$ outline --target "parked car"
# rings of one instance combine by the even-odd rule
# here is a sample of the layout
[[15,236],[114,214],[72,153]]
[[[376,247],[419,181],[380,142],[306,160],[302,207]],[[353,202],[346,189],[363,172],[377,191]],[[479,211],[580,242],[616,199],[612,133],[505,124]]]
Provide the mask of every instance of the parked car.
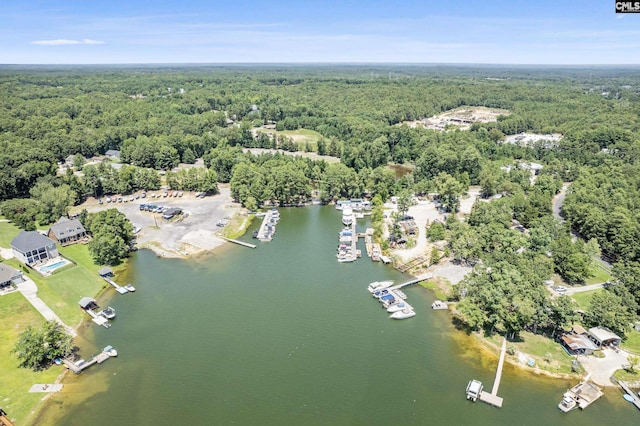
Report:
[[108,203],[112,202],[112,200],[110,196],[107,196],[106,198],[106,202]]
[[559,293],[563,293],[567,291],[567,288],[564,286],[557,286],[553,287],[553,290]]
[[141,198],[146,198],[146,193],[144,190],[141,194]]

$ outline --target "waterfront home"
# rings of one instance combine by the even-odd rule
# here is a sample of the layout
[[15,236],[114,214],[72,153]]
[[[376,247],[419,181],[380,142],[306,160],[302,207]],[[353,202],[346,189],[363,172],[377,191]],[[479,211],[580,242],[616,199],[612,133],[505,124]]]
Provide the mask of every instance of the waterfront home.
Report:
[[59,256],[58,250],[55,241],[35,231],[26,231],[22,230],[11,242],[11,246],[15,257],[21,262],[29,266],[33,266]]
[[86,241],[88,237],[85,229],[81,222],[77,219],[71,219],[64,217],[62,217],[48,229],[48,237],[57,242],[63,246],[75,243],[81,241]]
[[0,264],[0,289],[4,287],[9,287],[12,283],[15,284],[23,281],[23,273],[5,264]]

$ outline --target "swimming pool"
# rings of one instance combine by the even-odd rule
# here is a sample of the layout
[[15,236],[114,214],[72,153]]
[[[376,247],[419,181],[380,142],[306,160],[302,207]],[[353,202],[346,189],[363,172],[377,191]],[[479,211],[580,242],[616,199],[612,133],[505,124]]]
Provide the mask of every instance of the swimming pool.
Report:
[[57,262],[50,265],[47,265],[39,268],[40,271],[44,273],[49,273],[56,269],[57,269],[65,265],[70,263],[70,262],[66,260],[62,260]]

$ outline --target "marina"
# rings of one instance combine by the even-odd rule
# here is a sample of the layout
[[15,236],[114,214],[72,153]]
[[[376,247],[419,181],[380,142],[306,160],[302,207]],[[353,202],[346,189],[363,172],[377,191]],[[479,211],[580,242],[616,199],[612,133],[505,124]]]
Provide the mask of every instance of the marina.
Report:
[[79,374],[83,371],[95,364],[100,364],[112,357],[116,357],[118,354],[116,350],[111,346],[106,346],[100,353],[94,356],[88,361],[83,360],[73,361],[69,359],[63,359],[62,361],[66,367],[74,373]]
[[267,211],[264,217],[261,225],[255,237],[261,241],[271,241],[276,231],[276,225],[280,219],[280,214],[276,209],[272,209]]

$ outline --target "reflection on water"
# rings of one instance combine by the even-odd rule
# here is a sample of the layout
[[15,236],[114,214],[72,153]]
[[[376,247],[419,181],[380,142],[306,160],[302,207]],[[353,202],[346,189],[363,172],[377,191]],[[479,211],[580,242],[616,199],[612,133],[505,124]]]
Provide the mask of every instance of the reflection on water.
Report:
[[275,240],[260,245],[254,250],[232,245],[192,260],[161,259],[146,250],[135,254],[128,276],[120,279],[135,284],[137,293],[115,296],[109,303],[119,314],[109,330],[90,325],[83,332],[90,342],[82,345],[88,357],[94,349],[110,344],[118,349],[119,356],[78,376],[65,379],[65,393],[53,396],[39,424],[84,425],[153,425],[162,424],[207,425],[228,424],[251,425],[382,425],[467,424],[480,425],[601,424],[606,421],[629,425],[638,415],[614,391],[585,411],[563,415],[556,407],[568,383],[520,373],[506,366],[499,392],[505,399],[502,410],[465,400],[464,390],[469,379],[476,378],[491,386],[497,359],[479,350],[468,336],[454,330],[445,311],[431,311],[432,295],[418,286],[405,290],[418,315],[405,321],[393,321],[366,290],[367,282],[386,279],[403,280],[409,278],[365,258],[351,264],[340,264],[334,259],[341,214],[329,207],[283,209]]

